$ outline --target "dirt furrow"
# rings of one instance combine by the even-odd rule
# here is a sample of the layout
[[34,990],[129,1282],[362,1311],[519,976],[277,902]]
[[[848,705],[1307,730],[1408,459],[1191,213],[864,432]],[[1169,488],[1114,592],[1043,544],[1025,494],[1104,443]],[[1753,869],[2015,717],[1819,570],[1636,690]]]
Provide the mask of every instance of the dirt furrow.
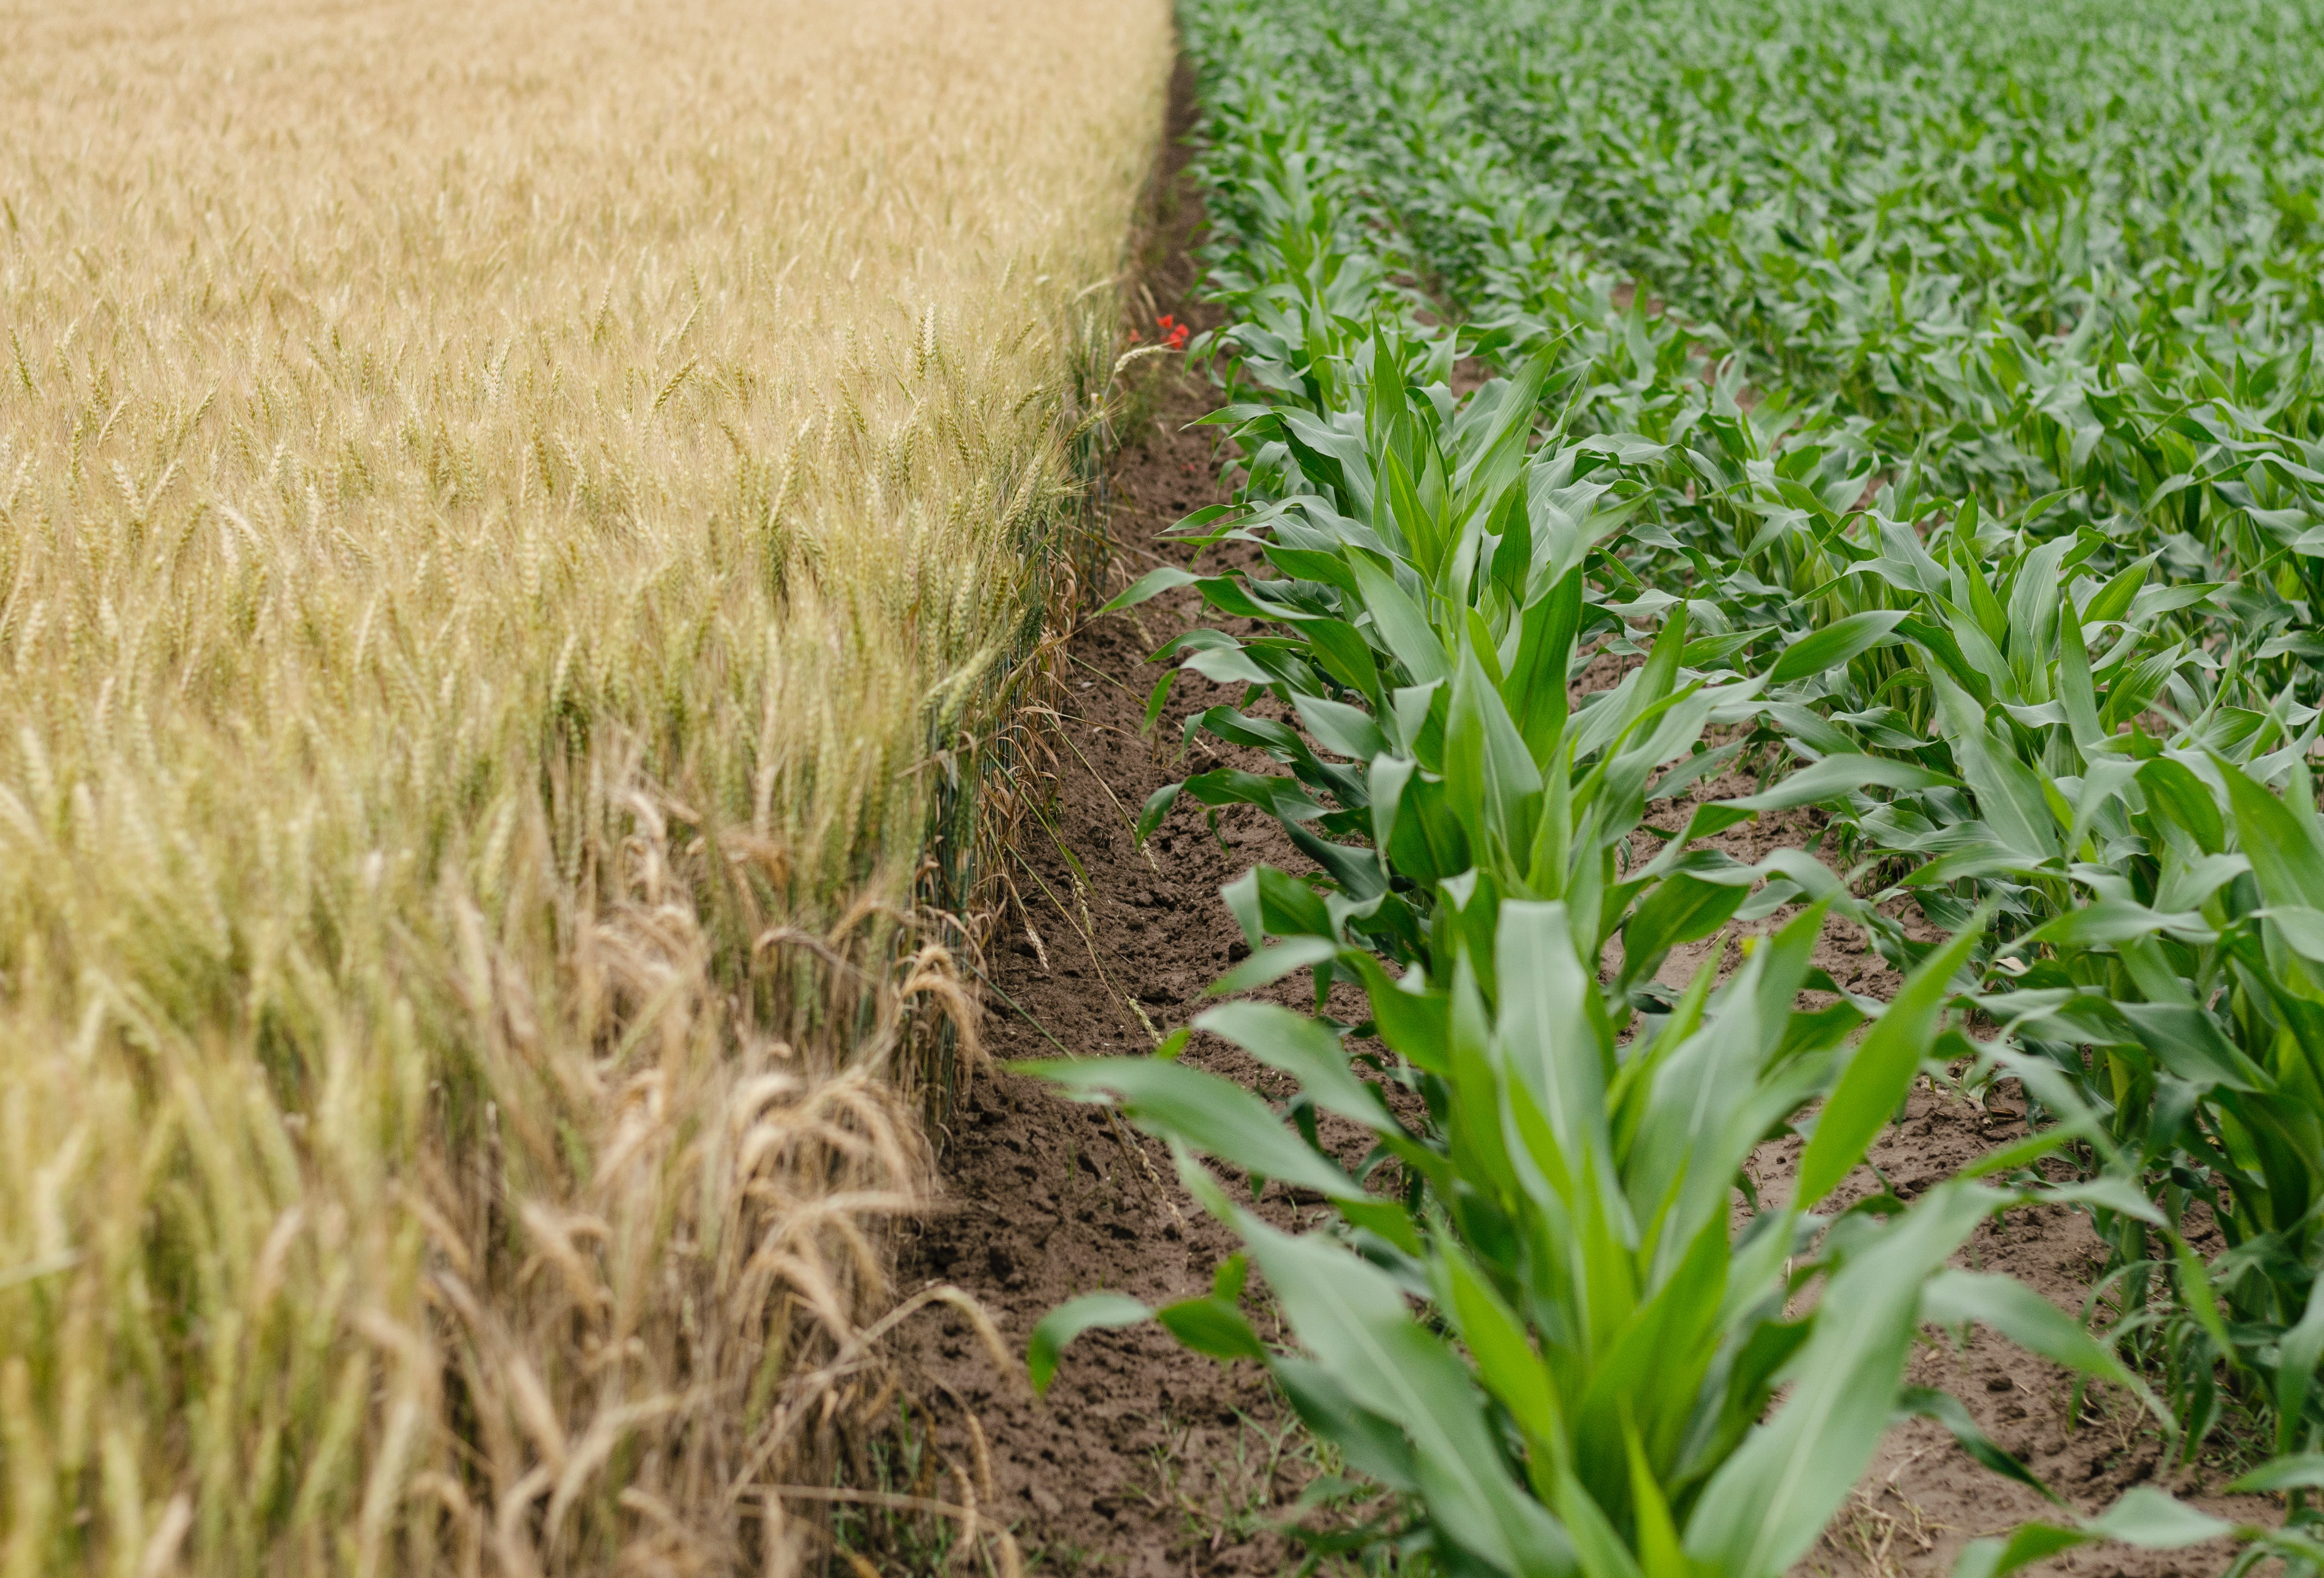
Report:
[[[1196,810],[1180,810],[1142,853],[1132,845],[1132,821],[1148,793],[1194,769],[1173,759],[1185,717],[1232,697],[1192,676],[1181,683],[1156,734],[1140,731],[1147,693],[1160,674],[1144,658],[1194,622],[1195,598],[1181,594],[1085,625],[1070,643],[1069,701],[1058,724],[1056,794],[1009,863],[1010,906],[988,961],[986,1044],[998,1060],[1140,1052],[1200,1010],[1202,990],[1244,951],[1217,891],[1257,860],[1293,863],[1290,843],[1254,811],[1225,814],[1213,838]],[[918,1366],[975,1412],[987,1443],[1001,1517],[1047,1571],[1156,1574],[1273,1573],[1289,1546],[1264,1528],[1314,1472],[1253,1366],[1231,1372],[1148,1328],[1090,1333],[1072,1349],[1045,1403],[999,1376],[964,1319],[921,1331]],[[1028,1079],[1000,1071],[982,1078],[945,1136],[946,1207],[906,1246],[902,1286],[948,1279],[980,1299],[1018,1352],[1042,1314],[1077,1293],[1109,1287],[1156,1303],[1200,1292],[1235,1241],[1183,1192],[1164,1148]],[[1154,563],[1158,534],[1195,509],[1223,500],[1212,429],[1187,429],[1209,407],[1206,387],[1158,359],[1130,405],[1143,432],[1125,444],[1108,481],[1110,530],[1136,574]],[[1191,88],[1182,69],[1141,294],[1142,314],[1207,325],[1216,315],[1185,297],[1194,280],[1200,196],[1185,170]],[[1259,1066],[1215,1041],[1189,1051],[1191,1062],[1256,1084]],[[945,1444],[965,1462],[975,1453],[960,1426],[946,1425]]]

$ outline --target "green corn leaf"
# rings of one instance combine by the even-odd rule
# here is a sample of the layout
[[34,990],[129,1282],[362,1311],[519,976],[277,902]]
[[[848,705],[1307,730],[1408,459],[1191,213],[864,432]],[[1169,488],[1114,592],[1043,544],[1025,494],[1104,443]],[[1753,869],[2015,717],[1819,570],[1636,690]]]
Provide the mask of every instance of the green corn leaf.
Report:
[[1047,1080],[1083,1097],[1117,1096],[1130,1120],[1143,1129],[1193,1146],[1253,1174],[1315,1190],[1332,1199],[1360,1202],[1366,1198],[1360,1186],[1291,1131],[1260,1099],[1241,1085],[1174,1061],[1124,1057],[1067,1062],[1057,1060],[1012,1066],[1013,1071]]
[[2095,595],[2080,613],[2080,623],[2095,625],[2119,621],[2126,614],[2153,564],[2156,555],[2150,553],[2138,558],[2114,577]]
[[1649,652],[1646,663],[1637,671],[1636,684],[1623,724],[1625,730],[1640,719],[1647,709],[1671,697],[1678,683],[1680,663],[1684,652],[1690,612],[1684,601],[1673,604],[1670,614]]
[[1411,552],[1412,561],[1425,580],[1435,580],[1447,546],[1436,513],[1422,504],[1409,474],[1395,450],[1389,448],[1380,457],[1392,518]]
[[1388,880],[1375,849],[1326,841],[1305,826],[1291,824],[1284,829],[1293,844],[1314,862],[1348,899],[1360,905],[1369,905],[1386,891]]
[[1983,928],[1982,916],[1914,970],[1852,1057],[1826,1105],[1800,1163],[1795,1199],[1803,1209],[1817,1204],[1852,1170],[1902,1103],[1931,1043],[1954,974],[1966,963]]
[[1570,916],[1564,904],[1509,901],[1499,908],[1495,970],[1501,987],[1497,1029],[1506,1060],[1530,1089],[1564,1152],[1574,1157],[1604,1142],[1604,1091],[1612,1073],[1613,1041],[1593,983],[1577,957]]
[[1352,625],[1334,621],[1318,621],[1303,628],[1311,655],[1321,669],[1340,685],[1370,699],[1376,715],[1386,701],[1374,651]]
[[1188,778],[1179,787],[1180,793],[1190,795],[1204,806],[1219,807],[1235,804],[1251,804],[1286,822],[1314,820],[1325,811],[1292,780],[1224,768]]
[[1308,936],[1334,938],[1336,931],[1328,904],[1310,885],[1272,866],[1262,863],[1252,870],[1264,932],[1285,937]]
[[1304,936],[1258,951],[1206,988],[1209,995],[1224,995],[1259,989],[1296,971],[1333,960],[1339,947],[1329,937]]
[[2087,1521],[2086,1526],[2093,1534],[2150,1549],[2180,1549],[2235,1535],[2236,1526],[2193,1509],[2153,1486],[2141,1485],[2129,1490],[2100,1517]]
[[2077,1321],[2011,1277],[1950,1269],[1931,1278],[1922,1295],[1922,1311],[1925,1319],[1943,1325],[1980,1322],[2020,1346],[2073,1370],[2121,1387],[2135,1395],[2168,1426],[2171,1416],[2149,1389]]
[[2324,1488],[2324,1453],[2311,1453],[2281,1456],[2243,1474],[2222,1488],[2228,1494],[2279,1493],[2292,1490]]
[[1164,566],[1150,571],[1107,603],[1099,611],[1100,614],[1113,613],[1139,604],[1161,594],[1186,586],[1197,584],[1204,578],[1176,566]]
[[1545,594],[1525,609],[1520,620],[1520,639],[1508,671],[1505,699],[1534,761],[1546,771],[1563,734],[1569,711],[1568,670],[1583,607],[1582,574],[1578,568],[1568,573]]
[[1990,728],[1982,708],[1940,674],[1932,677],[1939,703],[1939,715],[1963,780],[1975,795],[1979,814],[2007,847],[2037,861],[2058,854],[2060,827],[2044,794],[2042,779]]
[[1367,776],[1367,790],[1370,807],[1374,848],[1390,851],[1395,845],[1395,836],[1405,792],[1419,765],[1409,757],[1396,755],[1380,755],[1371,761]]
[[1150,733],[1157,723],[1167,705],[1179,670],[1174,669],[1165,673],[1151,689],[1142,717],[1141,732]]
[[2161,914],[2126,899],[2102,899],[2061,914],[2027,935],[2019,946],[2027,948],[2040,944],[2057,948],[2086,948],[2107,946],[2164,931],[2209,937],[2211,931],[2198,913]]
[[1340,755],[1368,762],[1388,751],[1388,742],[1371,715],[1362,709],[1320,697],[1294,693],[1294,705],[1304,726],[1325,748]]
[[1674,948],[1710,936],[1723,927],[1750,893],[1748,882],[1720,882],[1683,872],[1665,878],[1634,911],[1622,928],[1625,947],[1624,977],[1629,980],[1652,968]]
[[1416,685],[1424,686],[1451,678],[1452,669],[1445,648],[1422,612],[1391,577],[1376,567],[1368,556],[1357,553],[1348,561],[1361,591],[1363,604],[1388,651],[1403,665]]
[[1133,843],[1142,846],[1167,817],[1184,787],[1183,782],[1166,785],[1153,792],[1143,804],[1134,829]]
[[2284,906],[2268,906],[2253,912],[2255,918],[2271,921],[2288,947],[2303,957],[2324,963],[2324,911],[2303,905]]
[[1786,648],[1766,677],[1770,684],[1782,684],[1819,673],[1846,663],[1864,652],[1894,641],[1897,626],[1908,616],[1904,610],[1878,610],[1851,614],[1821,627]]
[[1933,1190],[1839,1271],[1822,1295],[1820,1311],[1844,1313],[1828,1320],[1820,1313],[1812,1334],[1786,1368],[1794,1384],[1783,1406],[1712,1475],[1686,1525],[1685,1552],[1729,1578],[1773,1578],[1806,1553],[1847,1496],[1886,1430],[1919,1317],[1921,1287],[1995,1206],[1995,1198],[1970,1186],[1952,1184]]
[[2271,906],[2324,909],[2324,850],[2319,850],[2307,824],[2294,815],[2279,798],[2255,783],[2233,764],[2215,758],[2215,765],[2226,785],[2236,820],[2240,848],[2251,860],[2260,888]]
[[1646,798],[1650,802],[1675,798],[1704,778],[1717,779],[1743,752],[1750,742],[1739,739],[1714,748],[1697,749],[1657,780]]
[[1266,686],[1276,682],[1277,676],[1261,664],[1241,644],[1212,643],[1190,650],[1182,660],[1181,667],[1221,686]]
[[2266,1073],[2229,1040],[2210,1013],[2190,1002],[2123,1002],[2116,1004],[2116,1011],[2127,1022],[2139,1041],[2167,1068],[2182,1079],[2236,1091],[2258,1091],[2273,1084]]
[[1951,1394],[1929,1388],[1907,1388],[1899,1395],[1898,1408],[1900,1416],[1926,1417],[1944,1425],[1965,1452],[1989,1471],[2029,1487],[2053,1503],[2063,1504],[2063,1500],[2024,1463],[1994,1443],[1975,1422],[1964,1405]]
[[1256,953],[1263,944],[1268,930],[1259,892],[1258,869],[1253,867],[1231,882],[1222,885],[1220,897],[1238,924],[1246,944]]
[[1974,541],[1976,521],[1975,500],[1965,501],[1962,521],[1956,525],[1954,559],[1956,601],[1970,612],[1980,632],[1997,647],[2008,638],[2008,619],[1969,545]]
[[2043,1203],[2081,1204],[2130,1216],[2159,1226],[2166,1223],[2165,1215],[2145,1194],[2130,1180],[2116,1177],[2101,1177],[2082,1181],[2044,1187],[2032,1197]]
[[2018,1526],[2005,1538],[1986,1538],[1973,1541],[1964,1549],[1953,1570],[1953,1578],[2002,1578],[2077,1546],[2089,1544],[2099,1537],[2087,1531],[2033,1520]]
[[2222,1360],[2233,1367],[2239,1362],[2239,1352],[2228,1333],[2209,1271],[2200,1257],[2181,1239],[2173,1235],[2172,1247],[2181,1299]]
[[1637,1569],[1642,1578],[1694,1578],[1697,1571],[1688,1561],[1666,1497],[1637,1429],[1627,1422],[1624,1434],[1630,1473],[1630,1490],[1638,1551]]
[[1642,1564],[1625,1545],[1621,1534],[1579,1478],[1570,1472],[1552,1476],[1550,1504],[1572,1541],[1581,1578],[1644,1578]]
[[1409,1494],[1418,1490],[1419,1481],[1411,1444],[1393,1423],[1358,1406],[1328,1370],[1312,1361],[1279,1354],[1272,1360],[1272,1371],[1300,1419],[1318,1438],[1337,1447],[1351,1469],[1391,1490]]
[[2021,562],[2012,588],[2007,614],[2010,655],[2013,669],[2022,687],[2039,677],[2044,667],[2062,591],[2058,568],[2073,541],[2058,537],[2040,545]]
[[1264,1361],[1271,1356],[1253,1328],[1231,1301],[1213,1296],[1180,1301],[1153,1311],[1154,1318],[1186,1347],[1219,1360],[1248,1359]]
[[2277,1428],[2276,1449],[2279,1454],[2288,1453],[2296,1442],[2319,1359],[2324,1357],[2324,1278],[2311,1280],[2302,1317],[2281,1338],[2276,1379]]
[[1774,788],[1757,795],[1716,802],[1719,806],[1746,812],[1776,810],[1818,803],[1876,787],[1897,790],[1915,790],[1952,784],[1957,780],[1910,763],[1883,757],[1844,755],[1826,757],[1788,776]]
[[1357,1405],[1401,1426],[1412,1442],[1415,1477],[1438,1530],[1476,1555],[1520,1578],[1561,1578],[1576,1571],[1571,1542],[1545,1509],[1509,1476],[1467,1370],[1444,1344],[1412,1320],[1402,1290],[1387,1275],[1350,1253],[1310,1237],[1291,1238],[1240,1212],[1235,1222],[1300,1339]]
[[1354,955],[1350,959],[1366,987],[1370,1012],[1380,1037],[1389,1047],[1418,1067],[1440,1075],[1449,1073],[1450,1001],[1443,991],[1408,991],[1409,982],[1390,978],[1377,962],[1367,956]]
[[1464,644],[1455,670],[1445,740],[1444,776],[1448,791],[1474,848],[1499,848],[1512,854],[1517,847],[1530,848],[1532,827],[1517,824],[1521,811],[1541,793],[1542,779],[1499,695],[1472,651]]
[[1143,1303],[1119,1293],[1099,1292],[1077,1297],[1050,1311],[1036,1326],[1028,1343],[1027,1367],[1035,1395],[1045,1395],[1056,1373],[1064,1349],[1083,1333],[1093,1329],[1129,1326],[1150,1318],[1152,1312]]
[[2107,734],[2100,720],[2088,653],[2080,622],[2069,616],[2058,622],[2060,655],[2057,669],[2057,695],[2068,718],[2070,734],[2078,749],[2087,755],[2099,747]]
[[1565,1435],[1555,1392],[1543,1361],[1529,1343],[1524,1326],[1455,1241],[1443,1237],[1430,1245],[1440,1282],[1440,1300],[1455,1323],[1462,1341],[1475,1356],[1480,1382],[1504,1405],[1539,1453],[1562,1451]]
[[1262,1061],[1290,1075],[1323,1109],[1369,1128],[1391,1130],[1395,1126],[1378,1093],[1350,1071],[1347,1051],[1331,1029],[1318,1020],[1271,1003],[1238,1002],[1210,1009],[1196,1018],[1194,1027],[1237,1044]]

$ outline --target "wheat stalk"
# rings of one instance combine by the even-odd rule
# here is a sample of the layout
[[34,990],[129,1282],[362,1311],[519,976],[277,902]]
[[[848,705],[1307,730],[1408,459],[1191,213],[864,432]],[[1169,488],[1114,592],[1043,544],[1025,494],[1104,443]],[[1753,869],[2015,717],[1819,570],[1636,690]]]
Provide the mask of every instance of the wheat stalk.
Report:
[[[984,756],[946,779],[910,765],[999,734],[1072,551],[1072,437],[1112,354],[1110,283],[1159,125],[1169,17],[1158,2],[870,0],[845,7],[374,3],[337,11],[38,3],[11,19],[0,184],[0,1573],[779,1569],[786,1556],[739,1508],[754,1435],[884,1307],[881,1223],[923,1197],[929,1159],[916,1126],[918,1061],[971,1006],[920,929],[929,829],[974,830]],[[751,1470],[768,1486],[826,1480],[830,1439],[818,1426]],[[838,1421],[869,1392],[853,1371],[820,1380]],[[779,927],[823,938],[823,952],[752,946]]]

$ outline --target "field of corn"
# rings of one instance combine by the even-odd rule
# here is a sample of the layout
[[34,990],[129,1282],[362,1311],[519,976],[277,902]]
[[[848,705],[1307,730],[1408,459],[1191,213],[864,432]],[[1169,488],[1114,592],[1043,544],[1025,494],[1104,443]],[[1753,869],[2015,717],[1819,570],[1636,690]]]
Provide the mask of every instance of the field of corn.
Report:
[[[2324,1569],[2324,835],[2310,772],[2324,716],[2324,11],[2304,0],[2079,0],[2037,8],[1969,0],[1185,0],[1183,42],[1199,73],[1208,294],[1224,320],[1189,348],[1222,387],[1216,423],[1237,497],[1183,521],[1187,549],[1115,598],[1122,610],[1192,586],[1222,626],[1175,638],[1156,660],[1240,694],[1184,731],[1214,765],[1155,794],[1138,828],[1251,807],[1281,824],[1295,868],[1256,865],[1223,893],[1252,953],[1213,992],[1313,977],[1313,1012],[1247,998],[1210,1008],[1148,1057],[1055,1062],[1044,1077],[1169,1142],[1185,1189],[1242,1239],[1211,1294],[1159,1306],[1093,1290],[1042,1321],[1028,1357],[1046,1385],[1083,1332],[1154,1320],[1196,1352],[1259,1364],[1335,1464],[1387,1494],[1388,1514],[1312,1540],[1313,1557],[1380,1571],[1607,1578],[1777,1578],[1809,1553],[1896,1418],[1933,1418],[1992,1473],[2052,1497],[2054,1514],[1969,1543],[1955,1572],[1993,1578],[2098,1542],[2235,1553],[2157,1571]],[[2144,1411],[2164,1472],[2097,1513],[2076,1512],[1943,1393],[1903,1384],[1915,1341],[1980,1326]],[[2028,1104],[2029,1133],[1906,1199],[1858,1164],[1920,1084]],[[1958,1257],[1981,1222],[2059,1205],[2087,1216],[2106,1260],[2079,1311]],[[2231,1523],[2172,1493],[2202,1451],[2236,1459],[2234,1490],[2273,1496],[2273,1522]],[[1833,930],[1864,938],[1903,983],[1886,1001],[1857,993],[1812,962]],[[1193,1031],[1231,1043],[1278,1076],[1276,1100],[1180,1060]],[[1813,835],[1749,864],[1711,841],[1775,811]],[[1270,1180],[1333,1207],[1326,1226],[1288,1233],[1256,1208]],[[1777,1186],[1751,1187],[1753,1153],[1792,1134],[1799,1163]],[[1332,1121],[1371,1136],[1360,1167],[1318,1140]],[[1742,769],[1757,791],[1710,800],[1691,791]],[[1700,970],[1665,984],[1674,953],[1711,944]]]

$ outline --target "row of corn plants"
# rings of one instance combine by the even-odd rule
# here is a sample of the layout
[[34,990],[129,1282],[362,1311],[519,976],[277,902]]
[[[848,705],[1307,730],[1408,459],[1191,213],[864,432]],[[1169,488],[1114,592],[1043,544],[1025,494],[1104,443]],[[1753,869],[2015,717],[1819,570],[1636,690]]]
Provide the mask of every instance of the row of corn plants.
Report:
[[[1397,1498],[1397,1514],[1346,1536],[1454,1572],[1775,1574],[1806,1553],[1897,1415],[1930,1414],[1994,1471],[2039,1486],[1948,1398],[1902,1384],[1922,1324],[1976,1322],[2137,1398],[2190,1457],[2236,1395],[2271,1423],[2270,1461],[2241,1483],[2292,1494],[2284,1527],[2235,1530],[2154,1490],[1969,1547],[1962,1571],[2000,1573],[2093,1537],[2172,1546],[2239,1533],[2239,1564],[2324,1561],[2302,1491],[2324,1481],[2324,847],[2304,765],[2318,733],[2314,577],[2324,539],[2313,308],[2285,278],[2313,248],[2282,226],[2234,256],[2236,191],[2174,171],[2173,206],[2119,201],[2123,141],[2060,150],[2040,201],[2080,214],[2079,242],[1977,189],[1990,128],[1958,160],[1890,161],[1888,206],[1812,157],[1813,118],[1767,113],[1788,90],[1882,149],[1936,124],[1911,52],[1950,38],[1877,4],[1710,8],[1708,46],[1655,5],[1592,32],[1556,5],[1213,3],[1186,15],[1208,96],[1213,288],[1230,317],[1214,340],[1241,496],[1183,528],[1198,545],[1255,544],[1263,572],[1156,571],[1118,603],[1185,586],[1259,634],[1195,631],[1156,656],[1244,695],[1187,725],[1277,764],[1197,773],[1154,798],[1141,834],[1186,801],[1273,815],[1315,871],[1252,870],[1224,895],[1256,951],[1220,993],[1312,972],[1314,1013],[1231,1001],[1195,1020],[1293,1079],[1283,1110],[1165,1055],[1045,1071],[1171,1141],[1190,1189],[1241,1232],[1297,1346],[1265,1343],[1244,1315],[1240,1256],[1207,1297],[1155,1312],[1103,1293],[1058,1310],[1035,1338],[1037,1380],[1088,1325],[1156,1317],[1194,1348],[1266,1363],[1308,1425]],[[2046,1122],[1915,1202],[1843,1186],[1923,1069],[2019,1080]],[[1948,1268],[1978,1223],[2034,1197],[2090,1211],[2112,1256],[2083,1324],[2010,1280]],[[1803,39],[1868,18],[1884,26],[1908,104],[1867,109]],[[1702,843],[1751,816],[1815,807],[1827,862],[1791,850],[1746,866]],[[1904,974],[1886,1004],[1849,994],[1810,962],[1832,923],[1857,926]],[[1287,1235],[1252,1210],[1269,1179],[1331,1204],[1329,1229]],[[1527,44],[1527,29],[1628,73],[1634,115]],[[1761,1198],[1745,1162],[1786,1131],[1805,1139],[1788,1199]],[[1763,921],[1737,962],[1724,944],[1682,990],[1656,980],[1674,949]],[[1761,769],[1759,793],[1705,801],[1697,791],[1740,761]],[[1622,657],[1619,681],[1575,697],[1584,666]],[[2037,94],[2015,107],[2025,135],[2061,114]],[[2190,1246],[2196,1207],[2227,1246],[2207,1260]],[[1909,903],[1943,934],[1917,942],[1897,917]],[[1456,397],[1459,358],[1499,374]]]

